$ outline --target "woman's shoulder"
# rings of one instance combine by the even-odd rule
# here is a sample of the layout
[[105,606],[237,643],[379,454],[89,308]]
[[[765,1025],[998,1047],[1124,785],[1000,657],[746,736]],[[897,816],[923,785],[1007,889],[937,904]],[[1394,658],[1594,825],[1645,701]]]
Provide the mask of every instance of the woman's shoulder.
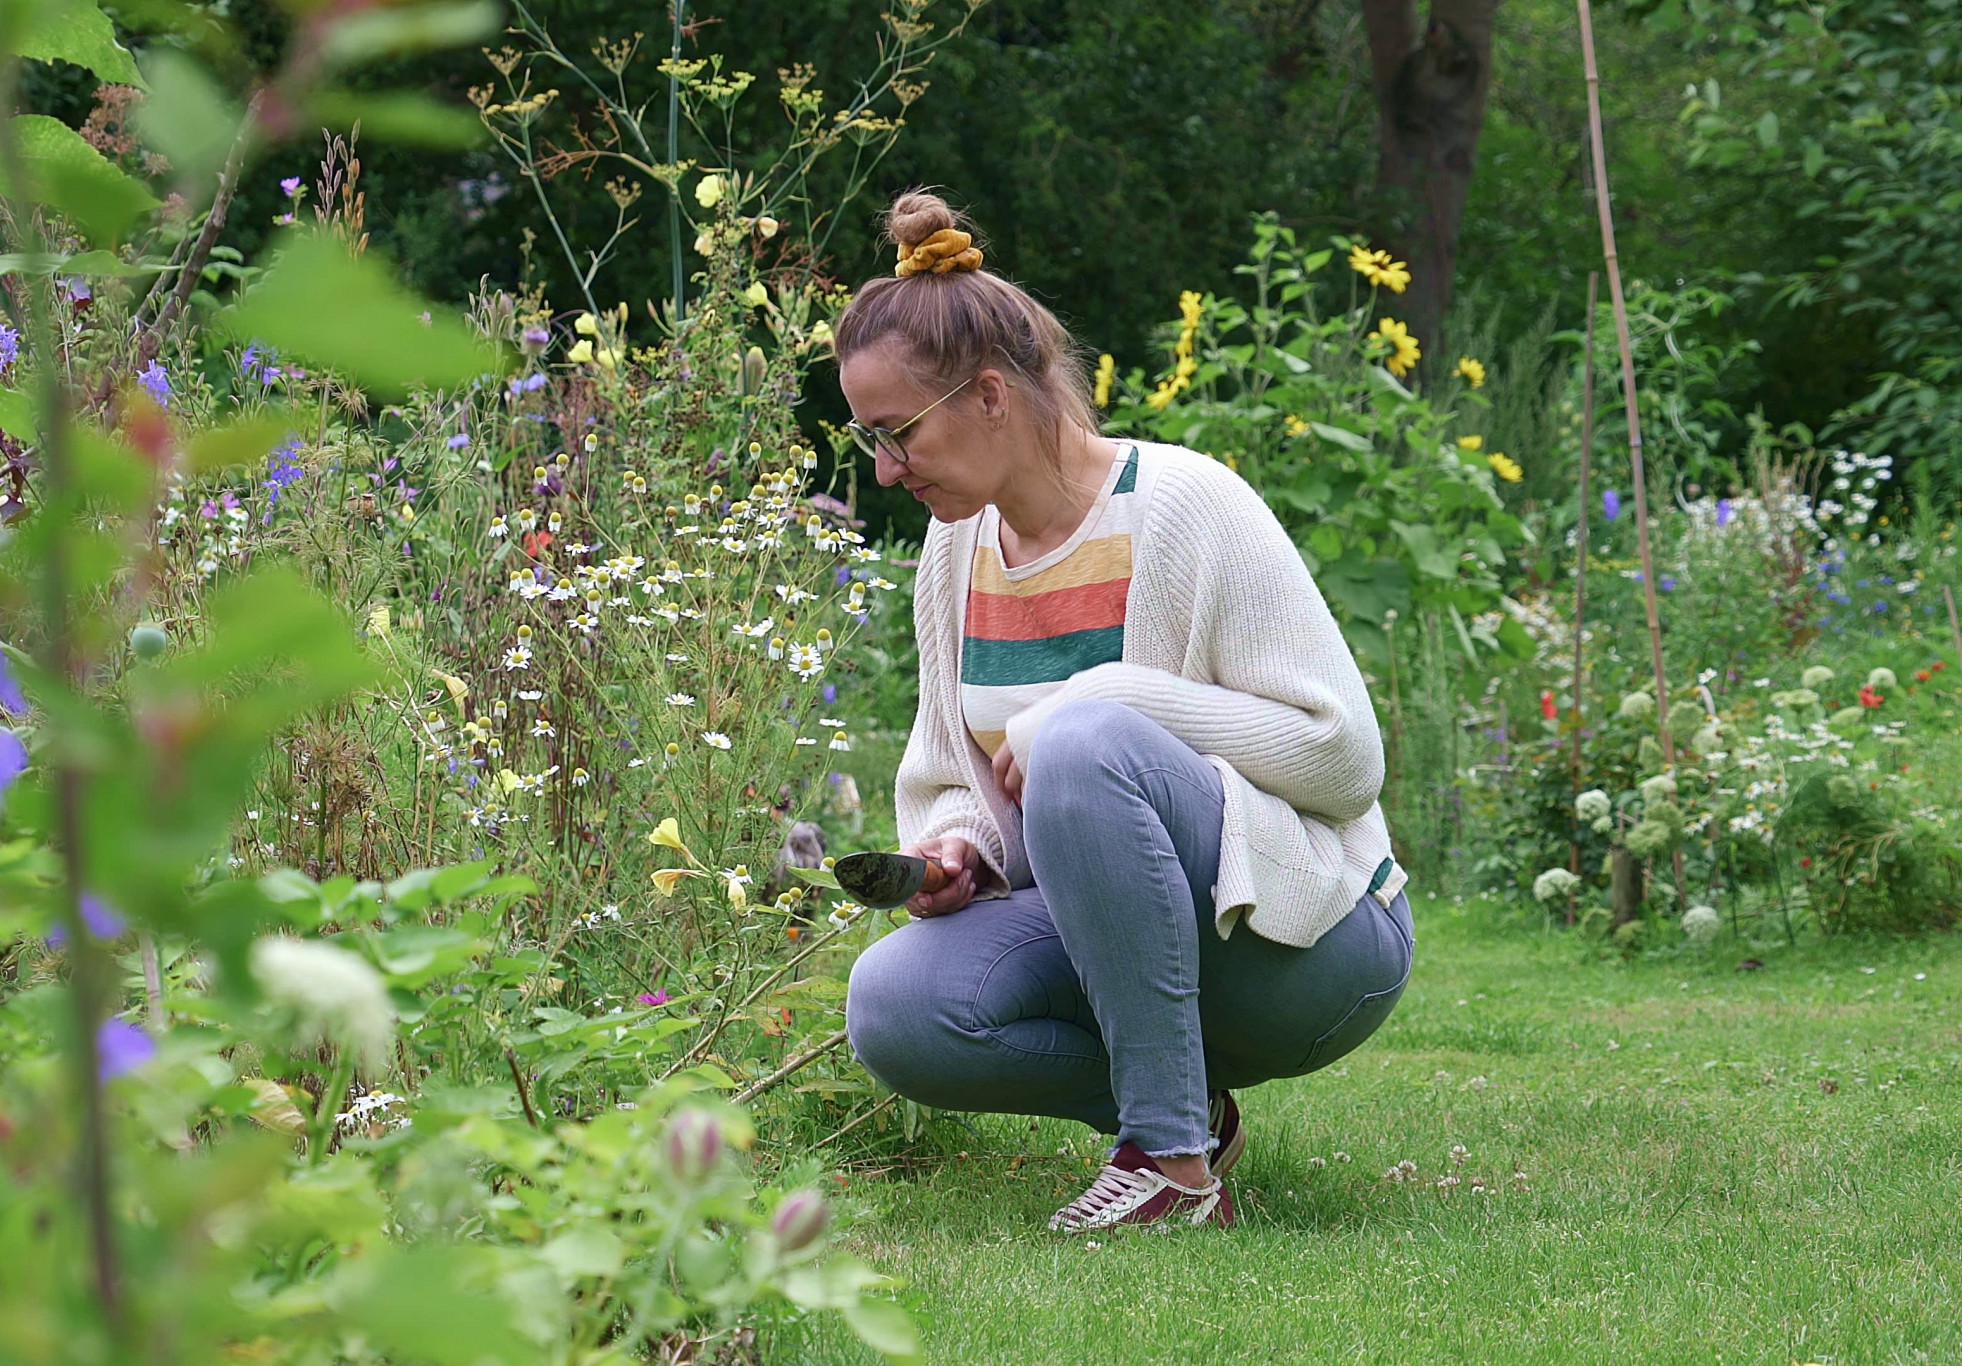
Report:
[[1139,453],[1141,491],[1146,492],[1147,522],[1187,539],[1194,533],[1203,533],[1213,522],[1240,526],[1249,514],[1269,513],[1262,497],[1237,472],[1207,454],[1173,443],[1132,441]]

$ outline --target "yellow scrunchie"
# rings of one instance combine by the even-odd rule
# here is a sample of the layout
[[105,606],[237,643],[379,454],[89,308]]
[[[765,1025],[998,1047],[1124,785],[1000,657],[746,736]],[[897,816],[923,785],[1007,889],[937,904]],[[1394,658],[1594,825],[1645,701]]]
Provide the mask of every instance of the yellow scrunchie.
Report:
[[905,277],[924,271],[943,273],[953,270],[969,271],[977,269],[983,261],[983,252],[972,245],[972,236],[968,233],[951,227],[936,231],[926,239],[910,248],[903,243],[899,245],[895,275]]

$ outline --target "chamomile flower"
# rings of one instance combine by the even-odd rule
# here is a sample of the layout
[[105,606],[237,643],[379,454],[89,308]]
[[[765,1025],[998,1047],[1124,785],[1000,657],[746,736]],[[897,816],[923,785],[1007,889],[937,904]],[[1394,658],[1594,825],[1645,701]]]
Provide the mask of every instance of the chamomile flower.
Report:
[[502,663],[506,671],[524,670],[528,669],[533,656],[529,646],[519,645],[507,649],[504,653]]
[[819,718],[818,724],[823,727],[835,729],[844,727],[846,724],[845,720],[834,718]]
[[575,767],[571,775],[570,780],[573,786],[582,788],[587,785],[590,780],[590,775],[584,767]]
[[534,720],[529,730],[529,734],[535,737],[552,737],[556,736],[556,731],[545,715],[541,713]]
[[493,539],[500,539],[508,533],[508,527],[505,519],[502,515],[493,517],[487,530],[487,535]]
[[779,583],[775,586],[774,591],[780,599],[788,605],[815,599],[815,594],[801,588]]
[[701,732],[701,739],[712,747],[726,751],[732,748],[732,739],[724,733],[716,731]]
[[767,636],[774,625],[774,618],[766,617],[759,622],[753,623],[740,623],[732,627],[732,633],[754,638],[761,638]]
[[685,707],[694,705],[696,701],[695,696],[677,691],[666,696],[665,700],[670,706]]
[[690,657],[687,653],[681,652],[668,652],[665,656],[666,661],[672,663],[684,663],[689,662]]
[[834,732],[833,737],[828,748],[835,751],[849,751],[851,747],[849,741],[847,732],[841,729]]
[[789,668],[801,678],[808,679],[818,676],[824,669],[823,657],[815,646],[798,643],[793,643],[788,648],[787,664]]

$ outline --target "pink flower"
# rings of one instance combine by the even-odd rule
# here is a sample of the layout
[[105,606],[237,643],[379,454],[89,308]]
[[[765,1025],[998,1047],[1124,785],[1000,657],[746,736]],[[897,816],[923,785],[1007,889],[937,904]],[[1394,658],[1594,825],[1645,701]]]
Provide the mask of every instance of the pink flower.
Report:
[[665,989],[658,989],[652,993],[641,993],[635,998],[638,1005],[653,1007],[666,1004],[670,999]]

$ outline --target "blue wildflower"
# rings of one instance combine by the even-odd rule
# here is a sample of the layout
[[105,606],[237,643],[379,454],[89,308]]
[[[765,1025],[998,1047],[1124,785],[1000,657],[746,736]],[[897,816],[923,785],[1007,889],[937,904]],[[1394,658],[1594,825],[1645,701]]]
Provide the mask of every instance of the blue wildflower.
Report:
[[166,373],[157,361],[152,360],[144,370],[138,374],[138,381],[154,401],[161,406],[166,406],[172,392]]
[[140,1028],[117,1017],[104,1021],[97,1033],[98,1078],[105,1081],[135,1070],[151,1060],[156,1054],[155,1042]]
[[19,346],[19,333],[10,326],[0,322],[0,372],[4,372],[14,364],[18,356]]
[[468,446],[471,438],[465,433],[456,433],[447,439],[446,446],[453,450]]
[[1732,517],[1733,513],[1732,506],[1728,498],[1718,500],[1716,507],[1716,523],[1719,528],[1725,526]]
[[0,652],[0,709],[17,714],[23,714],[29,709],[22,691],[13,675],[8,657],[4,652]]
[[10,730],[0,728],[0,796],[28,768],[28,756],[24,743]]
[[1617,519],[1620,509],[1620,499],[1616,490],[1611,488],[1604,491],[1603,496],[1603,504],[1605,519],[1611,522]]

